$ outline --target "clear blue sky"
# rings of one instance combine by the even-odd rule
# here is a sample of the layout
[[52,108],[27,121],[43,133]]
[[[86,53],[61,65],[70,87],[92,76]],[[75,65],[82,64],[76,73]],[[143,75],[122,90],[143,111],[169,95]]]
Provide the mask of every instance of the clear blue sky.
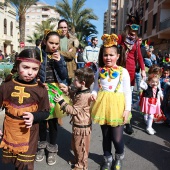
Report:
[[[98,33],[97,38],[98,36],[99,42],[98,46],[99,45],[102,43],[101,37],[103,34],[103,29],[104,13],[108,8],[108,0],[87,0],[85,4],[85,8],[92,8],[94,12],[94,14],[98,16],[99,19],[97,21],[91,20],[91,23],[95,25],[97,29]],[[53,6],[56,5],[57,0],[41,0],[41,1],[51,5]],[[73,0],[69,0],[70,4],[72,1]]]

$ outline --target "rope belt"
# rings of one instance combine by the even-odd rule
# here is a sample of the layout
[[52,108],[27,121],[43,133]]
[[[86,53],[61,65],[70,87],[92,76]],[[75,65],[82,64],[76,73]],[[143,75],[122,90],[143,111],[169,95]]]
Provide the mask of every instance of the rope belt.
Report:
[[74,127],[82,128],[86,128],[91,126],[92,124],[92,123],[88,125],[79,125],[73,124]]
[[15,116],[7,112],[5,112],[5,114],[13,119],[24,120],[23,117],[24,116]]

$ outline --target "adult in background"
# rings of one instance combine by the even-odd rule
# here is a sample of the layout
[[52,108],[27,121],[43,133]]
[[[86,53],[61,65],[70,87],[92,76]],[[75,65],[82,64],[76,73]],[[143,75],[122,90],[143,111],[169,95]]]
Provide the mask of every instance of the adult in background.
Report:
[[67,67],[69,79],[70,80],[68,84],[70,84],[71,80],[74,76],[74,72],[76,69],[77,68],[75,60],[77,48],[79,47],[79,42],[77,38],[68,31],[69,27],[68,23],[65,19],[61,19],[58,23],[58,29],[61,29],[62,31],[62,35],[60,37],[60,47],[59,51],[62,56],[64,56],[64,57]]
[[[119,39],[118,44],[122,45],[124,47],[126,56],[126,62],[125,67],[128,71],[130,76],[130,81],[132,92],[135,84],[135,75],[136,63],[138,63],[141,70],[141,74],[142,78],[144,78],[146,77],[145,68],[142,55],[141,53],[140,46],[138,39],[137,33],[139,28],[139,25],[137,25],[138,22],[136,17],[134,15],[130,15],[129,18],[124,30],[124,32],[120,35],[118,37]],[[125,132],[130,135],[131,134],[134,132],[132,128],[131,123],[127,124],[126,123]]]
[[98,41],[97,37],[92,37],[91,41],[91,45],[86,46],[83,53],[83,58],[85,62],[85,63],[92,62],[96,64],[98,60],[98,57],[100,48],[98,46],[97,48]]
[[[135,75],[135,79],[137,88],[137,92],[140,92],[140,84],[141,78],[140,67],[138,63],[136,63]],[[142,46],[142,37],[139,37],[138,39],[140,46],[141,53],[143,58],[144,59],[148,57],[147,52],[144,46],[143,44]]]
[[35,44],[36,45],[35,50],[40,53],[41,53],[41,46],[42,40],[40,39],[36,39]]
[[84,48],[80,46],[80,47],[77,53],[76,64],[77,62],[77,67],[78,69],[84,67],[85,61],[84,63],[83,54]]
[[154,47],[152,45],[151,47],[150,45],[149,50],[151,54],[151,58],[152,64],[157,64],[157,62],[156,55],[152,52],[154,51]]

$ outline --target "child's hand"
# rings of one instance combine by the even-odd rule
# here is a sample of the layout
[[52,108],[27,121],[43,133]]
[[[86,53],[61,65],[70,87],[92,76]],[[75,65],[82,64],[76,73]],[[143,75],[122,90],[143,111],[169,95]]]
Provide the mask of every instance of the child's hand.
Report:
[[126,124],[127,123],[130,112],[130,111],[125,110],[123,114],[123,123]]
[[96,101],[97,96],[93,94],[90,96],[90,101]]
[[58,94],[57,93],[55,97],[54,98],[55,103],[56,102],[61,102],[59,101],[63,100],[63,97]]
[[0,131],[0,139],[1,139],[3,134],[1,130]]
[[31,128],[33,123],[34,117],[32,113],[28,112],[24,112],[23,115],[24,120],[26,127],[27,128]]
[[55,61],[59,61],[61,59],[59,51],[55,52],[52,54],[52,59],[57,60]]
[[64,85],[66,84],[60,83],[59,86],[60,89],[65,93],[69,92],[68,91],[68,86]]
[[146,74],[145,70],[142,70],[141,73],[142,79],[145,80],[146,80]]

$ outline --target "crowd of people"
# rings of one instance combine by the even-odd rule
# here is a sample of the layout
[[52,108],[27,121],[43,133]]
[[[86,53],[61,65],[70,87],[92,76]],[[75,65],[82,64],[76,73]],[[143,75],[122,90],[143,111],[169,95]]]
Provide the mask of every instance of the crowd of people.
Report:
[[[170,71],[167,66],[169,55],[161,60],[161,54],[157,55],[153,54],[154,47],[149,45],[148,49],[142,46],[142,38],[137,36],[139,26],[135,19],[135,16],[130,15],[123,33],[119,35],[113,34],[105,34],[101,37],[103,44],[99,49],[98,45],[98,37],[91,37],[91,44],[85,47],[80,46],[77,38],[69,32],[69,26],[67,21],[63,19],[58,22],[58,30],[45,30],[43,40],[36,40],[36,45],[35,49],[25,49],[18,54],[15,53],[14,66],[10,73],[0,87],[0,107],[5,109],[4,129],[0,131],[0,138],[2,138],[0,145],[3,150],[3,162],[6,163],[12,162],[15,166],[16,170],[34,170],[34,161],[41,162],[47,156],[47,164],[52,165],[56,164],[58,148],[57,142],[58,128],[58,124],[62,125],[61,115],[64,113],[71,115],[72,132],[71,145],[74,155],[74,160],[68,161],[73,170],[88,170],[88,158],[91,134],[92,130],[92,122],[99,124],[101,128],[102,137],[103,163],[101,166],[101,170],[111,170],[113,165],[114,170],[122,170],[125,154],[123,132],[130,135],[134,132],[131,124],[132,114],[132,108],[134,101],[133,95],[135,83],[137,88],[140,110],[144,117],[144,121],[146,124],[146,132],[150,135],[154,135],[156,132],[152,127],[153,122],[164,121],[170,126],[170,116],[169,112],[170,108]],[[112,152],[112,142],[115,148],[114,158]],[[149,67],[148,74],[146,77],[146,67]],[[95,70],[89,63],[95,64]],[[49,141],[47,138],[47,128],[49,133]]]

